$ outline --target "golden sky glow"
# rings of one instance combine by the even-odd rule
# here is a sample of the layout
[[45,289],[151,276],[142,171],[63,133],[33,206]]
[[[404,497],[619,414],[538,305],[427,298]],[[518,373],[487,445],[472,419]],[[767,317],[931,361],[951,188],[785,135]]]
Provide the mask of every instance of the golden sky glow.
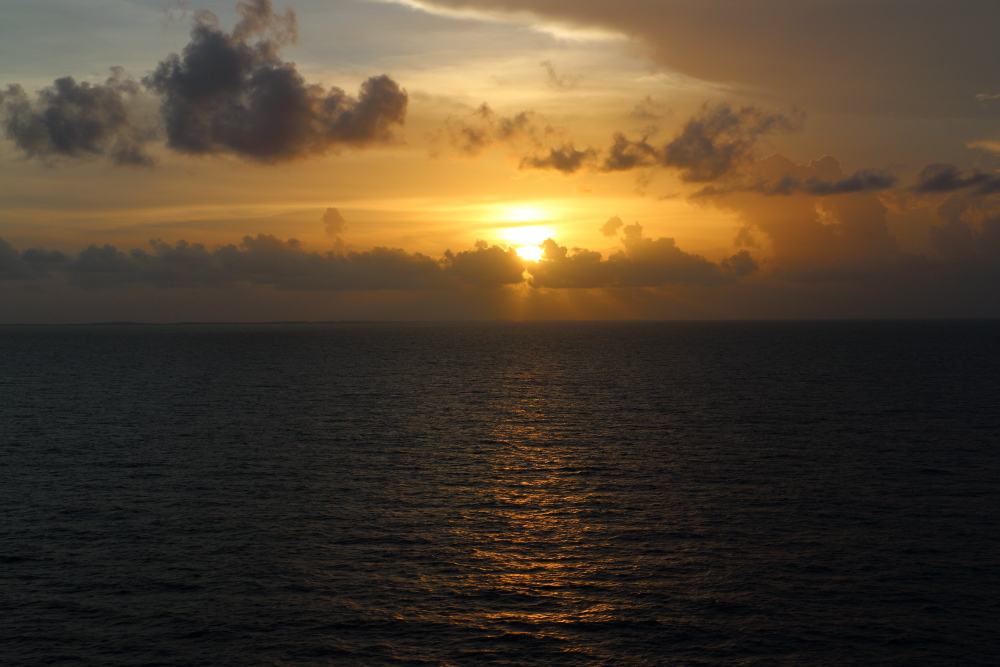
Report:
[[[841,25],[828,15],[835,3],[765,1],[723,17],[712,6],[626,0],[622,3],[507,0],[291,2],[208,0],[188,7],[149,0],[120,0],[96,5],[50,0],[13,0],[5,10],[1,108],[6,139],[0,145],[0,300],[4,321],[120,319],[313,319],[980,316],[998,313],[998,153],[1000,98],[991,51],[968,38],[927,50],[905,25],[893,30],[891,2],[868,13],[873,24]],[[257,48],[248,70],[226,84],[188,54]],[[946,12],[975,33],[1000,11],[980,4]],[[251,106],[266,93],[251,68],[285,77],[271,107]],[[945,4],[913,8],[906,21],[933,29]],[[858,53],[833,57],[820,48],[850,39]],[[813,52],[794,37],[806,28],[815,36]],[[194,81],[207,97],[189,96]]]

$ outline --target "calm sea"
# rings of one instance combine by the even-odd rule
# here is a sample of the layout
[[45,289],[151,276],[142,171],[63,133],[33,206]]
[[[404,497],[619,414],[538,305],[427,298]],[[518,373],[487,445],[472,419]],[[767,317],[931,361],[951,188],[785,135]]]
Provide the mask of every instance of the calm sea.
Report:
[[775,322],[771,323],[376,324],[0,327],[0,665],[1000,665],[1000,322]]

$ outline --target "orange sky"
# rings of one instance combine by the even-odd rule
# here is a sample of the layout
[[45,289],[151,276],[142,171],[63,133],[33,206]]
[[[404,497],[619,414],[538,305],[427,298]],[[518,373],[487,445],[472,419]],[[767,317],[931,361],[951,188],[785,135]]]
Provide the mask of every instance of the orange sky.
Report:
[[[500,0],[401,2],[203,2],[194,7],[139,0],[102,0],[96,3],[14,0],[1,29],[4,139],[0,151],[0,322],[233,320],[875,317],[994,317],[1000,315],[1000,245],[996,49],[975,37],[1000,10],[969,1],[968,13],[946,3],[766,1],[742,4],[629,1],[620,3]],[[920,28],[937,36],[931,47],[913,35]]]

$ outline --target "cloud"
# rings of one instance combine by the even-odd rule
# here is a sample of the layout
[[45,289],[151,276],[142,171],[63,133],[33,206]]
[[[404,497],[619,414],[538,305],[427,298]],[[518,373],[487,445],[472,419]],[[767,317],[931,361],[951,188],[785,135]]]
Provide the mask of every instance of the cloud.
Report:
[[578,151],[572,143],[552,146],[566,133],[545,123],[544,119],[533,111],[527,110],[511,115],[499,115],[485,101],[465,118],[450,117],[445,122],[443,132],[438,134],[438,139],[443,135],[451,146],[466,156],[475,156],[496,145],[506,146],[519,160],[519,169],[552,170],[567,174],[575,173],[594,163],[599,151],[588,147]]
[[664,166],[680,169],[682,180],[689,182],[709,182],[718,180],[751,163],[756,158],[758,141],[768,134],[791,131],[801,126],[801,114],[794,114],[790,117],[780,113],[766,112],[754,106],[744,106],[735,111],[725,102],[713,106],[705,105],[699,113],[685,124],[681,132],[662,149],[661,161]]
[[461,118],[450,117],[445,121],[443,134],[450,145],[462,154],[472,157],[497,144],[513,146],[524,145],[540,148],[544,137],[555,132],[551,127],[540,125],[543,121],[533,111],[523,111],[507,116],[497,114],[485,101],[465,117]]
[[994,48],[995,26],[1000,24],[1000,3],[966,0],[914,2],[910,0],[757,0],[751,3],[728,0],[618,0],[423,0],[422,4],[451,9],[470,9],[522,18],[529,13],[551,22],[615,31],[645,45],[648,55],[665,69],[768,96],[782,104],[793,103],[817,110],[906,114],[926,117],[983,116],[990,111],[974,101],[976,94],[994,89],[1000,64],[1000,51]]
[[941,224],[933,226],[930,230],[932,243],[942,259],[952,271],[985,273],[995,277],[1000,276],[1000,212],[994,202],[984,202],[981,197],[962,193],[950,196],[938,207],[936,212]]
[[825,181],[818,179],[809,179],[799,186],[803,192],[813,195],[823,196],[884,190],[895,186],[898,180],[894,175],[884,170],[872,169],[863,169],[843,178],[832,181]]
[[152,240],[149,249],[121,250],[110,244],[89,246],[72,257],[57,252],[34,247],[20,252],[0,238],[0,280],[44,281],[60,278],[71,284],[94,289],[117,288],[132,285],[147,285],[161,288],[225,286],[239,284],[268,285],[285,290],[317,290],[340,291],[391,290],[414,291],[453,289],[462,285],[488,288],[524,282],[524,262],[514,250],[480,244],[473,250],[454,253],[447,250],[441,260],[399,249],[380,247],[361,252],[308,252],[296,238],[284,241],[274,236],[261,234],[254,237],[246,236],[239,245],[228,244],[210,249],[201,244],[182,241],[175,244]]
[[[66,283],[90,289],[107,289],[141,285],[162,288],[190,288],[259,285],[284,290],[366,291],[371,290],[428,291],[452,290],[467,287],[489,289],[526,283],[526,271],[530,286],[551,288],[650,287],[674,284],[723,285],[756,269],[756,265],[745,250],[719,265],[679,249],[672,238],[646,239],[639,224],[622,228],[622,249],[604,260],[600,253],[583,249],[569,250],[549,238],[543,245],[544,257],[536,263],[523,260],[514,249],[477,241],[473,249],[454,252],[447,250],[440,259],[399,249],[379,247],[367,251],[325,252],[308,251],[297,239],[282,240],[272,235],[246,236],[241,243],[208,248],[201,244],[182,241],[172,244],[153,239],[147,249],[120,250],[112,244],[91,245],[73,256],[36,247],[19,252],[0,238],[0,280],[34,283]],[[606,226],[621,227],[619,218],[612,218]]]
[[633,107],[628,115],[636,120],[647,121],[656,121],[664,118],[668,116],[672,113],[670,109],[650,96],[648,95]]
[[125,76],[121,68],[112,68],[112,74],[103,84],[79,83],[69,76],[56,79],[52,85],[39,91],[34,104],[20,85],[10,85],[0,95],[0,110],[3,114],[6,136],[29,157],[48,159],[58,157],[105,157],[120,165],[152,165],[153,159],[144,151],[143,142],[150,137],[134,125],[132,103],[139,92],[138,84]]
[[732,281],[734,275],[746,275],[757,267],[747,253],[732,257],[724,267],[711,262],[700,256],[687,253],[678,248],[673,238],[650,239],[643,236],[641,224],[624,226],[622,240],[624,249],[603,260],[600,253],[578,248],[571,254],[567,248],[550,239],[543,243],[543,258],[528,269],[531,274],[530,284],[535,287],[562,288],[636,287],[655,287],[672,284],[721,285]]
[[[766,249],[768,272],[793,280],[826,280],[869,277],[894,271],[901,254],[895,239],[889,232],[886,208],[876,193],[861,186],[878,184],[879,180],[845,175],[839,161],[829,155],[801,166],[781,155],[773,155],[754,164],[747,176],[762,187],[710,191],[704,190],[701,201],[735,213],[743,223],[736,242],[749,247],[759,246]],[[792,183],[780,198],[773,184]]]
[[450,278],[435,259],[417,253],[411,254],[399,249],[377,248],[369,251],[340,254],[309,252],[295,239],[284,241],[270,235],[246,236],[238,247],[232,244],[209,249],[200,244],[181,241],[174,245],[156,240],[150,242],[150,250],[136,249],[125,252],[110,244],[89,246],[72,258],[54,251],[35,248],[24,250],[12,263],[10,246],[0,239],[0,275],[6,279],[48,279],[60,277],[69,283],[89,288],[113,288],[131,285],[146,285],[164,288],[222,286],[243,283],[274,286],[279,289],[310,290],[413,290],[442,289],[450,286]]
[[546,70],[547,76],[547,84],[552,88],[559,90],[573,90],[583,78],[579,76],[570,76],[558,74],[551,60],[547,60],[540,63],[540,66]]
[[477,242],[475,249],[456,253],[446,250],[447,272],[460,282],[486,288],[522,283],[525,265],[514,249],[504,249],[498,246],[489,247],[485,242]]
[[979,140],[975,141],[967,142],[966,146],[970,148],[974,148],[993,153],[1000,153],[1000,141],[990,140]]
[[748,275],[758,270],[758,266],[747,250],[741,250],[730,257],[723,260],[720,265],[724,272],[740,277]]
[[548,239],[542,243],[543,258],[530,269],[531,277],[529,283],[534,287],[561,288],[589,288],[608,287],[614,284],[615,278],[612,267],[607,261],[603,261],[600,253],[587,250],[578,250],[571,256],[567,247],[560,246],[552,239]]
[[15,280],[27,278],[28,274],[26,268],[22,263],[19,253],[6,241],[0,238],[0,280]]
[[678,170],[682,180],[694,183],[705,183],[729,179],[739,175],[757,159],[759,142],[766,135],[794,130],[800,126],[802,117],[797,111],[790,115],[765,111],[753,106],[745,106],[735,110],[725,102],[714,105],[705,105],[699,113],[689,119],[675,137],[665,144],[656,146],[649,142],[649,134],[638,140],[630,140],[622,133],[614,133],[612,144],[603,160],[597,165],[598,150],[591,148],[578,150],[571,144],[549,149],[548,154],[524,156],[520,164],[521,168],[552,169],[570,174],[586,167],[593,167],[605,172],[629,171],[634,169],[656,167]]
[[[876,169],[863,169],[841,178],[830,180],[824,180],[815,176],[811,176],[803,180],[788,174],[783,176],[775,182],[758,182],[751,185],[739,185],[731,187],[730,191],[741,189],[756,191],[769,196],[802,193],[815,196],[828,196],[864,192],[882,191],[894,187],[899,179],[888,171]],[[721,189],[708,189],[701,192],[699,196],[721,193]]]
[[912,189],[919,193],[947,193],[965,189],[974,188],[973,192],[982,195],[1000,192],[1000,176],[984,173],[977,170],[963,171],[951,164],[937,163],[925,166],[918,176],[918,182]]
[[620,217],[616,216],[613,216],[606,221],[604,225],[600,228],[601,233],[606,237],[613,237],[624,224]]
[[385,75],[372,77],[363,83],[356,98],[335,87],[325,91],[321,86],[306,83],[293,64],[280,60],[280,47],[295,39],[295,15],[289,8],[283,16],[273,13],[270,0],[255,0],[237,5],[242,18],[229,34],[220,29],[215,15],[205,12],[197,13],[189,44],[178,54],[169,55],[142,83],[163,98],[161,113],[165,122],[168,147],[192,155],[231,153],[260,162],[279,162],[327,152],[342,146],[358,147],[391,140],[395,128],[404,124],[408,97],[395,81]]
[[597,150],[588,147],[583,150],[577,150],[571,143],[558,148],[550,148],[547,154],[523,157],[520,163],[520,169],[555,170],[565,174],[571,174],[577,172],[590,163],[597,157]]
[[335,236],[344,232],[347,228],[347,223],[337,208],[327,208],[321,220],[324,224],[324,228],[327,235],[331,236]]
[[602,171],[610,172],[627,171],[639,168],[654,166],[661,162],[660,150],[647,142],[647,136],[635,142],[630,140],[622,133],[615,133],[614,141],[601,167]]

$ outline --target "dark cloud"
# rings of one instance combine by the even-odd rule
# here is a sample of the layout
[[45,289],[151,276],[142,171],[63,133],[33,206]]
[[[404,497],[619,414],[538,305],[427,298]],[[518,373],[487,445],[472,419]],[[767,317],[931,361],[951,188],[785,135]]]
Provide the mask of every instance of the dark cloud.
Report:
[[578,150],[571,143],[558,148],[550,148],[546,154],[523,157],[520,163],[520,169],[555,170],[565,174],[571,174],[577,172],[585,166],[593,162],[597,155],[597,150],[588,147],[583,150]]
[[717,265],[700,256],[687,253],[679,249],[673,238],[659,238],[654,240],[643,236],[641,225],[637,223],[623,227],[623,238],[624,250],[611,255],[608,260],[615,270],[617,285],[639,287],[681,283],[708,285],[717,285],[730,280]]
[[543,258],[530,268],[531,277],[529,282],[534,287],[561,288],[595,288],[612,286],[615,282],[614,272],[608,261],[602,261],[602,255],[598,252],[586,250],[577,250],[570,256],[568,248],[558,245],[553,239],[548,239],[542,244]]
[[6,135],[29,157],[51,158],[58,157],[105,157],[119,165],[150,165],[154,161],[143,149],[143,142],[149,138],[149,133],[140,131],[133,122],[132,102],[139,92],[138,85],[126,77],[120,68],[112,68],[112,75],[103,84],[79,83],[69,76],[54,80],[53,85],[39,91],[33,103],[21,86],[13,84],[0,94],[0,110],[3,114]]
[[[296,17],[290,8],[281,16],[273,12],[271,0],[251,0],[236,4],[240,19],[230,34],[219,28],[217,17],[206,11],[196,12],[190,42],[179,55],[170,54],[142,82],[146,89],[163,98],[160,110],[168,148],[192,155],[228,153],[263,162],[280,162],[348,147],[359,147],[392,140],[394,131],[405,122],[408,96],[389,75],[374,76],[363,82],[356,97],[334,87],[328,90],[304,80],[293,63],[281,61],[280,48],[296,39]],[[139,127],[133,116],[141,91],[138,84],[125,76],[120,68],[112,68],[113,75],[103,84],[78,83],[71,77],[62,77],[40,92],[33,103],[20,85],[12,85],[0,94],[0,105],[7,137],[28,155],[42,158],[104,156],[121,165],[150,165],[154,160],[144,151],[144,143],[156,137],[157,127]]]
[[634,169],[653,166],[661,161],[660,150],[648,143],[646,136],[637,141],[630,141],[623,133],[615,133],[614,141],[602,165],[602,170],[610,172],[621,171],[628,171]]
[[[872,169],[865,169],[835,180],[824,180],[813,176],[803,180],[787,174],[775,183],[758,183],[746,188],[767,195],[788,195],[800,193],[816,196],[826,196],[886,190],[895,186],[899,180],[894,175],[884,170]],[[705,190],[702,194],[718,194],[719,190]]]
[[769,134],[792,131],[801,125],[801,115],[795,113],[790,117],[780,113],[766,112],[754,106],[745,106],[734,111],[726,102],[711,106],[706,105],[701,112],[686,123],[681,132],[662,149],[661,161],[664,166],[680,169],[682,180],[690,182],[713,182],[730,175],[749,164],[756,158],[759,139]]
[[514,249],[504,249],[498,246],[489,246],[484,242],[477,242],[475,250],[464,251],[456,253],[446,251],[447,272],[461,283],[487,288],[524,282],[525,263],[517,254]]
[[446,251],[441,259],[393,248],[377,248],[362,252],[308,252],[297,239],[282,240],[271,235],[246,236],[241,243],[208,248],[199,243],[151,241],[148,249],[121,250],[112,245],[91,245],[73,256],[33,247],[20,253],[0,238],[0,280],[37,283],[57,281],[92,289],[144,286],[163,288],[222,287],[243,284],[270,286],[282,290],[364,291],[369,290],[427,291],[457,289],[465,286],[488,289],[524,283],[527,270],[531,286],[555,288],[649,287],[673,284],[721,285],[757,269],[746,250],[718,265],[679,249],[672,238],[650,239],[643,237],[640,224],[623,227],[622,249],[604,260],[599,252],[576,248],[571,251],[549,238],[543,245],[544,257],[536,263],[519,258],[515,250],[478,241],[473,249],[458,252]]
[[983,195],[1000,192],[1000,176],[984,173],[977,170],[964,171],[951,164],[938,163],[925,166],[918,176],[918,182],[912,189],[919,193],[947,193],[970,188],[974,188],[973,192]]
[[[445,132],[451,144],[466,155],[475,155],[495,144],[505,144],[521,154],[519,168],[524,169],[555,170],[568,175],[586,168],[607,172],[626,171],[643,168],[658,167],[678,170],[683,181],[701,183],[731,179],[740,175],[757,159],[759,144],[766,135],[795,130],[801,125],[803,115],[794,111],[789,114],[765,111],[752,105],[734,109],[727,104],[705,105],[698,114],[689,119],[678,134],[664,145],[653,145],[648,138],[658,130],[651,126],[642,138],[633,141],[623,133],[616,133],[602,161],[597,161],[602,151],[591,147],[577,149],[572,142],[552,145],[561,133],[550,126],[542,126],[539,118],[529,110],[512,116],[500,116],[484,103],[464,119],[449,118],[445,124]],[[870,185],[877,173],[862,173],[854,187]],[[830,184],[831,195],[837,187],[849,191],[852,183]],[[816,183],[819,190],[824,184]]]
[[454,253],[448,250],[442,260],[398,249],[380,247],[364,252],[321,253],[306,251],[297,239],[282,240],[270,235],[246,236],[238,246],[231,244],[210,249],[201,244],[150,242],[150,248],[123,251],[110,244],[89,246],[71,258],[57,251],[32,248],[19,252],[0,238],[0,280],[46,280],[60,277],[69,283],[89,288],[111,288],[132,285],[147,285],[164,288],[221,286],[246,283],[291,290],[393,290],[414,291],[451,289],[461,285],[493,287],[523,282],[524,263],[513,250],[482,244],[473,250]]
[[0,240],[0,275],[6,279],[40,279],[60,276],[70,283],[90,288],[109,288],[130,285],[149,285],[159,287],[190,287],[221,286],[243,283],[274,286],[279,289],[310,290],[432,290],[451,287],[451,279],[437,261],[424,255],[387,248],[341,254],[308,252],[294,239],[283,241],[269,234],[243,238],[242,244],[221,246],[211,250],[200,244],[151,242],[151,250],[136,249],[124,252],[111,245],[91,245],[71,258],[56,252],[39,249],[26,249],[12,263],[9,245]]
[[814,109],[931,117],[992,116],[990,107],[975,102],[975,94],[996,90],[996,72],[1000,70],[1000,50],[995,48],[995,28],[1000,22],[1000,3],[978,0],[929,1],[897,0],[760,0],[739,3],[732,0],[518,0],[426,0],[430,4],[453,8],[478,9],[521,16],[526,12],[563,23],[608,29],[626,34],[647,47],[649,55],[668,70],[727,85]]
[[230,152],[246,158],[266,162],[277,162],[329,151],[341,146],[362,146],[391,139],[393,130],[404,123],[408,96],[388,75],[372,77],[363,83],[357,98],[336,87],[329,90],[305,82],[292,63],[280,61],[280,47],[295,38],[295,17],[291,10],[280,16],[273,12],[270,0],[253,0],[237,5],[242,18],[229,34],[220,29],[214,16],[205,12],[197,14],[190,41],[181,54],[169,55],[143,82],[148,88],[163,97],[162,112],[169,148],[188,154],[212,154]]
[[[649,141],[649,134],[637,140],[631,140],[623,133],[614,133],[613,142],[598,169],[607,173],[654,167],[673,169],[679,171],[681,179],[688,182],[705,183],[725,180],[740,176],[757,158],[759,141],[767,135],[796,129],[801,123],[801,114],[794,112],[790,115],[765,111],[753,106],[745,106],[735,110],[726,103],[703,107],[699,113],[688,120],[678,134],[666,144],[656,146]],[[569,144],[544,154],[522,157],[521,168],[555,169],[565,173],[573,173],[587,166],[595,166],[599,152],[592,148],[578,150]],[[649,128],[648,133],[655,132],[655,128]]]

